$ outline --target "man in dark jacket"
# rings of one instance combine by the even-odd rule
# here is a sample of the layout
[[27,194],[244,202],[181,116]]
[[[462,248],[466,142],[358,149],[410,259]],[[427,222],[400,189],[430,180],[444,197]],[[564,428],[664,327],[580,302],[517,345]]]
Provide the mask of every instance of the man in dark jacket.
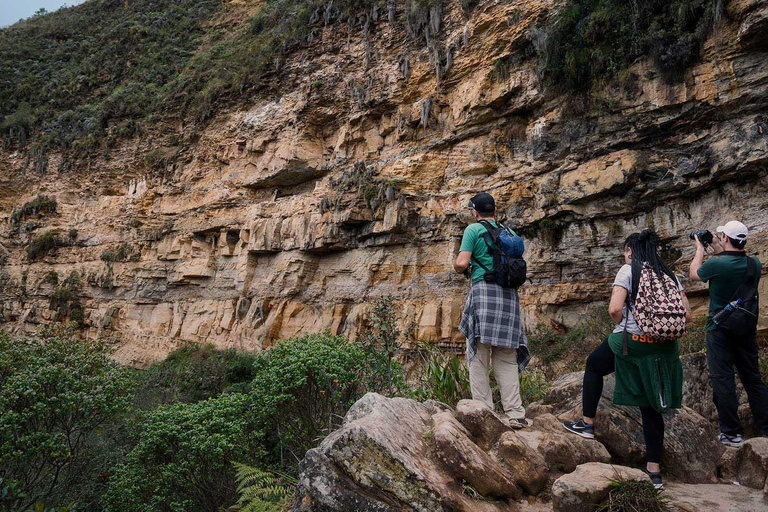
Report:
[[[721,433],[718,439],[727,446],[739,446],[743,444],[743,428],[738,415],[738,403],[734,372],[734,366],[747,393],[751,410],[757,425],[763,435],[768,435],[768,389],[761,378],[758,362],[758,350],[755,331],[745,337],[737,337],[713,322],[714,315],[735,299],[736,292],[744,282],[747,271],[748,257],[745,251],[748,235],[748,228],[739,221],[731,221],[716,229],[721,236],[713,234],[713,256],[704,261],[705,247],[696,236],[696,254],[690,266],[690,278],[695,281],[701,281],[709,284],[710,302],[706,331],[707,358],[713,391],[713,400],[718,411]],[[756,258],[752,258],[756,265],[755,287],[760,280],[761,262]]]

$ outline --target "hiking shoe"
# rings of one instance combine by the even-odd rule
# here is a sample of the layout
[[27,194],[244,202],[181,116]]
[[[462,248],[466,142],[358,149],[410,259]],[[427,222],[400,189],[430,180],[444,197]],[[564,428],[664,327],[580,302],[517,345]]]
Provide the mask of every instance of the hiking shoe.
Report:
[[655,489],[659,490],[663,489],[663,484],[662,480],[661,473],[655,472],[651,472],[644,468],[643,472],[649,476],[655,488]]
[[584,438],[591,439],[595,439],[594,432],[594,425],[586,423],[583,419],[579,419],[578,421],[574,422],[564,421],[563,424],[564,428],[568,431],[576,434]]
[[510,427],[517,429],[521,429],[527,427],[529,427],[533,424],[525,418],[508,418]]
[[743,437],[739,434],[733,436],[723,433],[719,433],[718,439],[723,445],[728,446],[735,447],[739,447],[743,445],[744,441]]

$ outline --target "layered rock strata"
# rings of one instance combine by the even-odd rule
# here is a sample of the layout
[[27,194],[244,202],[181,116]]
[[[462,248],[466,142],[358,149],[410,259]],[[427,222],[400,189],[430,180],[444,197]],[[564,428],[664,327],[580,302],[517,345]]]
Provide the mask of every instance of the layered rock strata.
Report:
[[[75,271],[79,284],[73,286],[85,334],[113,342],[118,360],[141,367],[187,342],[210,342],[222,347],[261,349],[278,339],[327,328],[354,338],[362,330],[372,302],[383,296],[395,296],[405,333],[458,348],[464,342],[457,328],[468,283],[450,269],[464,226],[470,221],[466,200],[478,189],[495,195],[502,215],[526,236],[531,283],[520,292],[527,324],[551,320],[567,325],[576,324],[587,305],[604,300],[621,260],[621,242],[631,232],[650,226],[662,235],[665,255],[683,275],[693,249],[686,233],[734,218],[743,219],[753,232],[749,250],[768,261],[768,184],[768,40],[768,1],[728,1],[726,16],[680,84],[669,85],[643,60],[628,70],[637,79],[635,88],[598,87],[582,108],[571,96],[556,94],[541,84],[531,34],[554,16],[557,4],[542,1],[482,2],[467,16],[457,0],[445,4],[435,45],[408,37],[402,25],[382,17],[368,33],[346,27],[325,27],[308,49],[286,59],[286,66],[262,91],[239,107],[220,112],[198,135],[173,146],[179,130],[160,125],[146,138],[122,142],[105,158],[81,163],[73,170],[58,171],[59,155],[50,155],[45,176],[27,170],[23,152],[0,152],[0,316],[4,328],[26,332],[71,316],[72,306],[53,303],[62,282]],[[57,211],[14,218],[13,211],[40,194],[57,199]],[[29,257],[26,249],[48,230],[60,238],[50,251]],[[706,288],[684,281],[700,316],[706,301]]]

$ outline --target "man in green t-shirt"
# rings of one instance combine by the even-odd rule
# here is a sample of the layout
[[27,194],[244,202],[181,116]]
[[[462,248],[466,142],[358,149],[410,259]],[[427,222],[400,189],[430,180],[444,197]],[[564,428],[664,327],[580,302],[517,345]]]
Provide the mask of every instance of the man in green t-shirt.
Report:
[[459,329],[467,338],[467,352],[472,398],[482,402],[493,411],[494,405],[489,380],[489,362],[492,362],[495,376],[500,388],[502,405],[512,427],[521,428],[528,425],[520,395],[519,374],[530,359],[522,319],[517,289],[503,287],[484,278],[486,271],[483,266],[493,273],[493,258],[488,248],[488,230],[483,224],[499,227],[495,219],[496,207],[494,198],[489,193],[478,193],[469,201],[476,221],[465,229],[459,253],[454,263],[454,270],[463,274],[471,264],[472,287],[467,297]]
[[[736,336],[714,323],[713,316],[730,302],[736,299],[735,294],[745,279],[748,257],[745,251],[748,234],[747,226],[737,221],[731,221],[716,229],[723,236],[713,235],[713,256],[704,261],[706,248],[696,236],[696,254],[690,266],[690,278],[695,281],[701,281],[709,284],[710,303],[706,331],[707,358],[713,390],[713,401],[718,411],[721,433],[718,439],[727,446],[739,446],[743,444],[743,428],[738,415],[738,402],[734,373],[735,366],[749,399],[750,408],[761,434],[768,437],[768,389],[761,378],[758,363],[758,350],[755,331],[745,338]],[[757,258],[753,258],[757,267],[755,287],[760,280],[761,264]]]

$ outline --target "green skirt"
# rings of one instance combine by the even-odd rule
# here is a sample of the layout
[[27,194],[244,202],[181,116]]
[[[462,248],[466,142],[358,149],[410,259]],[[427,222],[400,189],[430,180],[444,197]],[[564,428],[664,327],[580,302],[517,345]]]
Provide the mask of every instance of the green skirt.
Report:
[[650,338],[627,333],[628,356],[622,354],[624,333],[612,333],[607,340],[615,356],[615,377],[616,381],[613,402],[618,405],[650,407],[662,413],[671,408],[680,408],[682,404],[682,394],[683,374],[679,354],[678,340],[659,342]]

